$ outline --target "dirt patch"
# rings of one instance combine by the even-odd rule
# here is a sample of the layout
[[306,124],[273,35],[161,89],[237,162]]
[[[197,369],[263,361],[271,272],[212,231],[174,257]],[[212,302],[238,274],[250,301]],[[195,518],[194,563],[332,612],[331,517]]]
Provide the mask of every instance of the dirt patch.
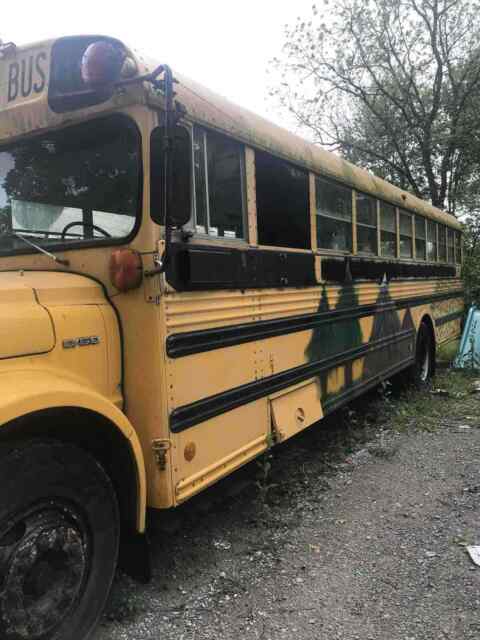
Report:
[[[466,555],[465,544],[480,543],[479,511],[480,483],[480,394],[470,394],[471,378],[460,373],[444,372],[436,379],[433,392],[395,394],[391,385],[340,412],[280,447],[246,469],[169,516],[152,519],[153,539],[154,580],[147,586],[138,585],[123,575],[118,575],[103,622],[94,640],[158,639],[172,640],[255,639],[348,640],[479,639],[480,571]],[[239,485],[247,485],[238,497],[227,497]]]

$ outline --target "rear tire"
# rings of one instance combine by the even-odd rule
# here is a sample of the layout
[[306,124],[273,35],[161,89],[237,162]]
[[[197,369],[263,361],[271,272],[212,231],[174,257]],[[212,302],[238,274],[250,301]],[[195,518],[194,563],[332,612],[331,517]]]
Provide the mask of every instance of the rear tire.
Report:
[[99,619],[109,592],[116,568],[119,538],[119,516],[116,496],[111,482],[105,471],[93,457],[77,447],[59,442],[34,440],[29,442],[0,446],[0,639],[5,640],[85,640]]
[[435,369],[435,347],[431,329],[424,320],[420,325],[417,335],[415,357],[415,362],[409,372],[410,382],[419,388],[423,388],[428,384],[434,373]]

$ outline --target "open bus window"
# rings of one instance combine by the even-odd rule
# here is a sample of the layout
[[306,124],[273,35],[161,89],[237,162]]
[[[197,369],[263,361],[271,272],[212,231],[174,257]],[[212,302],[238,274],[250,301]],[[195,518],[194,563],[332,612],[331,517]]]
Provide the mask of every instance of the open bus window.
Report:
[[446,228],[444,225],[438,224],[438,254],[440,262],[446,262],[447,260],[446,234]]
[[317,226],[317,244],[320,249],[326,249],[344,251],[352,251],[352,190],[316,176],[316,204]]
[[256,176],[257,222],[259,244],[264,245],[305,249],[310,248],[309,183],[309,177],[307,172],[296,167],[267,153],[255,151]]
[[377,201],[373,198],[362,193],[356,192],[356,199],[357,231],[357,251],[360,253],[377,254],[378,250],[377,243]]
[[216,133],[195,126],[194,132],[193,145],[195,192],[194,219],[193,223],[195,233],[206,234],[213,237],[236,238],[245,239],[244,209],[244,191],[243,146],[235,141]]
[[396,258],[397,248],[396,212],[395,207],[389,204],[380,201],[380,223],[381,255],[392,258]]
[[413,258],[413,243],[412,238],[413,234],[412,229],[412,215],[404,211],[400,211],[399,217],[400,237],[400,258]]
[[35,238],[38,243],[53,243],[128,237],[135,227],[140,195],[140,150],[138,134],[126,118],[116,116],[94,121],[19,143],[0,151],[0,227],[3,232],[2,249],[25,248],[9,232],[14,232]]
[[437,225],[434,221],[428,220],[427,223],[427,259],[433,262],[437,261]]
[[426,260],[426,220],[421,216],[415,215],[415,238],[416,260]]

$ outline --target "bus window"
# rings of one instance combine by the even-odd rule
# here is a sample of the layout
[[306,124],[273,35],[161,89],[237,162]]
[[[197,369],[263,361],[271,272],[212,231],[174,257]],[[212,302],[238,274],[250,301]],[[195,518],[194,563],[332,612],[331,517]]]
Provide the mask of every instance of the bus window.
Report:
[[356,192],[356,199],[357,229],[357,251],[360,253],[377,254],[377,221],[376,200],[364,194]]
[[258,243],[264,245],[306,249],[310,248],[309,189],[309,177],[307,172],[298,168],[267,153],[256,151],[255,157]]
[[455,263],[455,254],[454,237],[454,233],[455,233],[453,229],[447,228],[447,263]]
[[404,211],[400,211],[400,257],[405,258],[413,258],[412,227],[412,215]]
[[427,259],[433,262],[437,261],[437,224],[429,219],[427,222]]
[[317,243],[319,248],[346,251],[352,251],[352,190],[316,176],[316,204],[317,226]]
[[195,127],[193,144],[194,148],[195,211],[194,230],[198,233],[215,237],[234,238],[245,238],[244,227],[244,214],[243,147],[239,143],[219,134]]
[[388,257],[396,257],[397,244],[396,239],[396,212],[395,207],[384,202],[380,202],[380,223],[381,245],[381,255]]
[[426,221],[423,217],[416,215],[415,218],[415,254],[417,260],[426,260]]
[[446,226],[439,224],[438,227],[438,254],[440,262],[447,262],[446,237]]
[[457,264],[461,264],[461,235],[460,231],[455,231],[455,261]]
[[[117,239],[127,237],[134,229],[140,204],[141,153],[138,133],[128,119],[122,116],[113,116],[71,127],[15,144],[0,153],[0,201],[3,216],[9,229],[18,234],[27,235],[42,244],[63,243]],[[23,248],[24,244],[10,237],[11,250]]]

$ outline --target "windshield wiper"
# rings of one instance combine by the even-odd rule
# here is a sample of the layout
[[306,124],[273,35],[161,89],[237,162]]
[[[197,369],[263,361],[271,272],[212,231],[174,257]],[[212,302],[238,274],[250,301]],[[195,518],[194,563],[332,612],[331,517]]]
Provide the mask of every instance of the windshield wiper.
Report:
[[22,235],[12,230],[8,235],[12,236],[21,240],[26,244],[34,248],[39,252],[47,256],[57,263],[67,267],[70,265],[70,261],[65,259],[60,258],[28,239]]

